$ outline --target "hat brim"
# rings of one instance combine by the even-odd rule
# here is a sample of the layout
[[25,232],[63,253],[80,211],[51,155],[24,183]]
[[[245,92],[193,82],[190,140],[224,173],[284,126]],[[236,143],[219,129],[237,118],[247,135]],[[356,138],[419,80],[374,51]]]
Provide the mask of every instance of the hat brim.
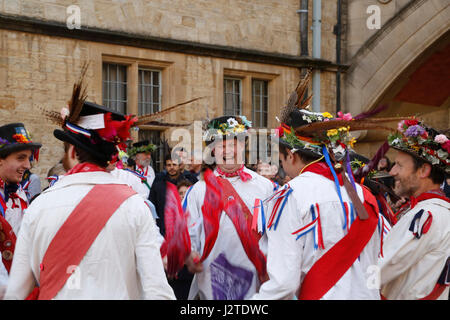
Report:
[[66,142],[75,146],[76,147],[80,148],[86,152],[90,154],[95,158],[103,161],[107,161],[110,160],[107,155],[99,152],[94,148],[93,148],[85,143],[82,142],[76,135],[69,132],[57,129],[55,129],[53,133],[55,137],[59,140]]
[[17,143],[4,146],[0,149],[0,156],[3,156],[11,154],[11,153],[20,151],[25,150],[31,150],[33,151],[42,147],[42,144],[34,142],[29,142],[31,143]]

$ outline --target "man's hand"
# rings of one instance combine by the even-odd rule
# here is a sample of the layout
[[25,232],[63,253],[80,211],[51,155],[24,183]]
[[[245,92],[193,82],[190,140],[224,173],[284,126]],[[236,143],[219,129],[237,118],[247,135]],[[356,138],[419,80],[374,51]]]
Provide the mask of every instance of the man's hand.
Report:
[[192,251],[189,256],[186,260],[186,262],[185,262],[189,272],[194,273],[198,273],[203,271],[203,264],[200,262],[199,261],[200,257],[198,253],[194,251]]

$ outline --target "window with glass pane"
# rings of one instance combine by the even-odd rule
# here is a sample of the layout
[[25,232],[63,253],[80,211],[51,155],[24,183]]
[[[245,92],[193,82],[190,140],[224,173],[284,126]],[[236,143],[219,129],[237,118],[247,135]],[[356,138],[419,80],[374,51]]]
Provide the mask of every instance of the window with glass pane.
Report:
[[252,80],[252,99],[253,121],[253,125],[256,127],[267,127],[268,123],[268,81],[262,80]]
[[224,78],[224,115],[237,115],[241,114],[241,79]]
[[138,109],[139,115],[148,114],[157,112],[161,110],[161,72],[157,70],[139,69],[139,88]]
[[111,109],[122,113],[126,113],[127,101],[127,67],[123,65],[108,63],[103,63],[102,80],[103,105]]
[[163,160],[165,156],[163,143],[161,137],[161,131],[155,130],[150,130],[140,129],[138,136],[138,141],[148,140],[157,147],[156,150],[151,153],[151,165],[156,172],[160,172],[163,168]]

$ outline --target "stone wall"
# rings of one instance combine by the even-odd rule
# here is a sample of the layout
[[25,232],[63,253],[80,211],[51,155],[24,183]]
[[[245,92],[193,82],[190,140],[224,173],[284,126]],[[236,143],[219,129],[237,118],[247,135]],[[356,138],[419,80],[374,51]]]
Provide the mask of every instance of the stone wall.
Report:
[[81,16],[81,27],[94,27],[111,30],[182,40],[227,46],[239,47],[257,50],[295,55],[299,55],[299,18],[296,12],[299,8],[299,0],[260,0],[256,1],[236,0],[223,0],[219,1],[201,0],[136,0],[130,1],[118,0],[0,0],[0,12],[7,14],[27,16],[43,20],[56,21],[65,23],[67,15],[66,10],[69,5],[79,5]]
[[[205,119],[207,109],[210,118],[221,115],[223,108],[223,75],[233,73],[250,83],[252,78],[266,78],[270,81],[269,90],[269,129],[278,126],[275,118],[299,79],[299,70],[294,68],[191,55],[62,38],[0,29],[0,100],[0,125],[13,122],[23,122],[31,133],[34,140],[43,143],[40,155],[40,160],[33,171],[41,176],[43,187],[47,185],[45,179],[48,169],[59,161],[63,154],[62,143],[53,137],[53,131],[57,126],[45,120],[41,108],[57,111],[66,105],[71,96],[73,83],[78,79],[82,65],[86,61],[90,62],[86,78],[88,89],[88,100],[102,104],[102,62],[112,62],[116,61],[126,64],[131,68],[139,66],[158,67],[162,73],[162,109],[196,97],[207,97],[165,117],[166,122],[188,123]],[[251,119],[251,91],[247,90],[245,94],[244,114]],[[129,100],[129,113],[136,113],[138,102]],[[171,130],[167,130],[165,134],[166,138],[170,137]],[[132,90],[129,86],[129,97]]]

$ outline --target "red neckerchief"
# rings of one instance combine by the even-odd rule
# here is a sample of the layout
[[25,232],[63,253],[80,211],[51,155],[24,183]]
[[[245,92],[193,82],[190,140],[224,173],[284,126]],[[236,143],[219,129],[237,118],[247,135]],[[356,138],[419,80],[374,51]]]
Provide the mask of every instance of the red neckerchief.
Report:
[[423,193],[416,197],[411,196],[408,201],[399,208],[395,214],[395,217],[398,219],[397,217],[402,215],[406,212],[413,209],[419,202],[435,198],[443,200],[450,203],[450,199],[446,197],[443,191],[439,189],[434,189],[436,190],[431,190]]
[[242,165],[239,169],[234,172],[230,173],[223,172],[218,165],[216,168],[216,170],[220,176],[228,177],[232,177],[239,176],[244,183],[252,178],[252,176],[244,171],[244,165]]
[[8,199],[12,199],[12,209],[17,208],[20,206],[16,203],[16,199],[20,200],[18,201],[21,205],[22,210],[26,209],[28,205],[29,204],[16,193],[20,189],[20,185],[18,183],[17,188],[13,188],[17,191],[12,192],[8,192],[8,188],[5,182],[1,179],[0,180],[0,188],[2,188],[4,193],[4,198],[1,194],[0,197],[0,204],[3,208],[2,212],[6,212],[7,207],[6,203]]
[[[334,178],[332,174],[331,170],[328,166],[328,165],[322,162],[318,162],[320,163],[314,163],[310,165],[308,165],[304,168],[302,173],[306,172],[310,172],[318,174],[323,176],[333,181],[334,181]],[[342,175],[337,173],[338,180],[340,185],[343,185]]]
[[443,200],[450,203],[450,199],[446,197],[443,191],[439,189],[434,189],[436,190],[431,190],[423,193],[418,196],[417,198],[412,196],[410,198],[410,204],[411,208],[409,209],[413,209],[419,202],[431,199],[436,198]]
[[101,171],[106,172],[106,169],[91,163],[80,163],[76,165],[65,174],[65,175],[69,175],[82,172],[90,172]]

